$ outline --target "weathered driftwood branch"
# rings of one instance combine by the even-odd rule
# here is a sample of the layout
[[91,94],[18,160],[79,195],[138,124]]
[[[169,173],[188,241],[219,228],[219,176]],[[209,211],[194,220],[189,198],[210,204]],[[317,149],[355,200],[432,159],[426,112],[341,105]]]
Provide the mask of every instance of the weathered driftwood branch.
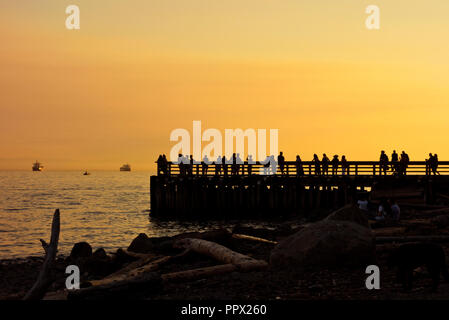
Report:
[[208,277],[217,275],[230,273],[238,270],[237,266],[233,264],[226,264],[214,266],[183,271],[170,273],[165,274],[161,275],[163,282],[176,282],[189,281]]
[[211,267],[201,268],[178,272],[165,274],[161,275],[163,282],[172,281],[187,281],[238,271],[243,271],[243,272],[263,269],[269,266],[265,260],[257,260],[248,256],[238,253],[216,243],[204,240],[187,238],[174,242],[174,248],[182,248],[189,249],[197,253],[211,257],[226,264]]
[[398,242],[396,243],[413,242],[420,242],[424,241],[439,242],[449,242],[449,235],[435,235],[433,236],[403,236],[381,237],[376,237],[376,243],[378,244],[387,243]]
[[251,240],[253,241],[266,243],[273,244],[277,244],[278,242],[265,239],[258,237],[251,236],[242,234],[234,234],[233,233],[232,238],[236,239]]
[[157,258],[157,259],[153,256],[148,255],[148,257],[134,262],[112,274],[100,280],[93,280],[88,282],[93,286],[100,286],[109,285],[118,282],[136,279],[141,277],[144,274],[158,270],[162,265],[175,261],[186,256],[191,250],[186,250],[179,255],[173,256],[166,256]]
[[55,260],[57,252],[57,248],[59,239],[60,227],[60,214],[59,209],[56,209],[53,218],[52,222],[51,235],[50,243],[48,245],[44,240],[40,239],[46,253],[43,265],[37,280],[33,286],[24,297],[24,300],[38,300],[43,298],[47,290],[55,278],[51,274],[51,270]]
[[205,240],[199,239],[186,238],[174,242],[173,246],[176,248],[180,248],[189,249],[200,254],[206,255],[226,264],[240,264],[245,262],[255,260],[250,257],[236,252],[216,243]]

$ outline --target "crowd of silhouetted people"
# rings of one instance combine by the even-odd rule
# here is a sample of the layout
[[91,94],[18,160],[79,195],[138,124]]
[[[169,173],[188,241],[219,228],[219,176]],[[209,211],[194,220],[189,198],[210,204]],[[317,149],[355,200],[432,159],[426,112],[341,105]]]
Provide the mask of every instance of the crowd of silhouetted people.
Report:
[[[194,160],[193,156],[179,154],[177,160],[172,163],[179,166],[179,175],[200,175],[199,171],[201,167],[201,175],[208,175],[209,166],[214,164],[214,175],[235,176],[246,174],[253,175],[253,166],[257,164],[262,165],[258,174],[269,175],[277,175],[280,171],[280,175],[292,175],[289,171],[289,166],[287,166],[283,152],[280,152],[276,158],[274,155],[268,156],[262,161],[255,162],[250,154],[247,158],[246,162],[242,160],[239,153],[235,153],[227,159],[226,156],[218,156],[216,160],[211,160],[205,155],[201,162]],[[313,174],[325,176],[334,175],[338,175],[340,170],[341,176],[349,175],[350,171],[350,166],[345,155],[334,155],[331,160],[325,153],[320,159],[315,153],[312,160]],[[378,165],[380,173],[386,175],[389,171],[394,175],[401,176],[405,176],[410,163],[410,159],[407,153],[403,150],[400,155],[394,149],[390,159],[384,150],[382,150],[380,156]],[[438,155],[430,153],[429,158],[425,160],[426,166],[426,174],[430,174],[439,175],[438,168]],[[169,163],[164,153],[157,158],[158,175],[165,175],[170,174]],[[304,176],[305,172],[303,162],[300,156],[296,154],[295,167],[297,176]],[[311,167],[308,174],[312,173]],[[196,164],[196,172],[193,172]]]

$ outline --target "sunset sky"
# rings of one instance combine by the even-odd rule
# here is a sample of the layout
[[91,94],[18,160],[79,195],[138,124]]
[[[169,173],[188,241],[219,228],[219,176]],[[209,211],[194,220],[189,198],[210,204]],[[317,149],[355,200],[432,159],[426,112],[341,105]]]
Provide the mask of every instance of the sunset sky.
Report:
[[[436,152],[441,160],[449,160],[449,1],[445,0],[312,0],[157,0],[83,0],[0,1],[0,170],[31,170],[31,165],[37,158],[49,170],[115,170],[128,161],[135,170],[154,170],[158,153],[169,153],[174,143],[169,140],[170,132],[178,127],[192,130],[192,120],[201,120],[204,128],[252,128],[279,129],[279,147],[290,161],[298,152],[304,160],[311,160],[313,153],[345,154],[349,160],[376,160],[383,148],[390,155],[393,149],[408,151],[411,160],[424,160],[428,152]],[[381,8],[381,30],[367,30],[365,8],[371,3]],[[67,30],[65,8],[71,4],[79,5],[81,13],[81,30]]]

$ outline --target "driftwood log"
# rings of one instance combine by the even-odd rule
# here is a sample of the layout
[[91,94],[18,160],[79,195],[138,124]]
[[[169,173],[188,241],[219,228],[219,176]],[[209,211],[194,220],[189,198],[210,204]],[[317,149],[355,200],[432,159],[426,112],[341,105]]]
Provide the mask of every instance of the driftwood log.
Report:
[[211,267],[201,268],[178,272],[165,274],[161,275],[163,282],[172,281],[187,281],[238,271],[245,272],[255,270],[261,270],[268,267],[268,263],[263,260],[257,260],[251,257],[236,252],[216,243],[200,239],[196,239],[186,238],[175,242],[173,247],[188,249],[197,253],[211,257],[226,264]]
[[37,280],[32,287],[25,296],[23,300],[39,300],[44,297],[46,292],[54,280],[54,276],[50,273],[54,264],[57,252],[57,248],[59,239],[60,229],[60,214],[59,209],[56,209],[55,213],[54,213],[52,222],[50,243],[48,245],[44,240],[40,239],[41,242],[46,254],[42,268],[40,272]]
[[178,255],[173,256],[169,256],[159,257],[156,260],[155,257],[151,255],[147,255],[140,260],[134,262],[112,274],[100,280],[94,280],[88,282],[92,286],[99,286],[110,285],[116,282],[127,281],[125,280],[133,281],[141,278],[144,274],[158,270],[162,265],[178,260],[186,256],[191,250],[186,250]]
[[449,242],[449,235],[436,235],[432,236],[394,236],[376,237],[376,243],[378,244],[387,243],[391,243],[395,242],[399,243],[412,242]]
[[257,242],[267,243],[272,244],[277,244],[278,242],[265,239],[258,237],[251,236],[242,234],[232,234],[232,238],[236,239],[249,240]]

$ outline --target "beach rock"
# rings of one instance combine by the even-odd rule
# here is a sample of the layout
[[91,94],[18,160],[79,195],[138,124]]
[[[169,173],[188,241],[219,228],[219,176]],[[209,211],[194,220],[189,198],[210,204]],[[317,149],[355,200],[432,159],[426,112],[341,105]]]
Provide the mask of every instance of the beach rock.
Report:
[[101,259],[105,259],[109,258],[109,257],[106,252],[103,248],[100,248],[98,249],[94,252],[92,256],[94,257],[92,258]]
[[310,225],[279,243],[272,251],[270,257],[270,263],[273,267],[288,269],[293,268],[306,269],[318,267],[329,268],[344,266],[358,266],[375,261],[375,246],[374,237],[370,229],[356,223],[348,221],[336,221],[328,219]]
[[343,207],[332,213],[323,220],[328,220],[337,221],[350,221],[358,224],[365,227],[370,228],[369,221],[366,212],[362,210],[355,205],[351,204]]
[[138,258],[130,255],[126,253],[123,249],[119,248],[114,255],[113,259],[113,263],[118,267],[122,266],[128,263],[138,260]]
[[149,237],[144,233],[140,233],[131,243],[127,250],[132,252],[141,253],[146,253],[152,250],[153,246],[153,243]]
[[92,256],[92,248],[89,243],[85,242],[77,242],[73,247],[70,254],[70,259],[75,260],[82,258],[88,258]]
[[103,248],[98,248],[93,254],[85,263],[85,268],[88,273],[96,277],[103,277],[108,275],[116,270],[116,268],[110,256],[108,256]]
[[275,240],[277,232],[276,230],[272,230],[261,228],[257,228],[241,226],[242,225],[237,225],[233,228],[232,233],[238,234],[242,234],[261,238],[269,240]]

